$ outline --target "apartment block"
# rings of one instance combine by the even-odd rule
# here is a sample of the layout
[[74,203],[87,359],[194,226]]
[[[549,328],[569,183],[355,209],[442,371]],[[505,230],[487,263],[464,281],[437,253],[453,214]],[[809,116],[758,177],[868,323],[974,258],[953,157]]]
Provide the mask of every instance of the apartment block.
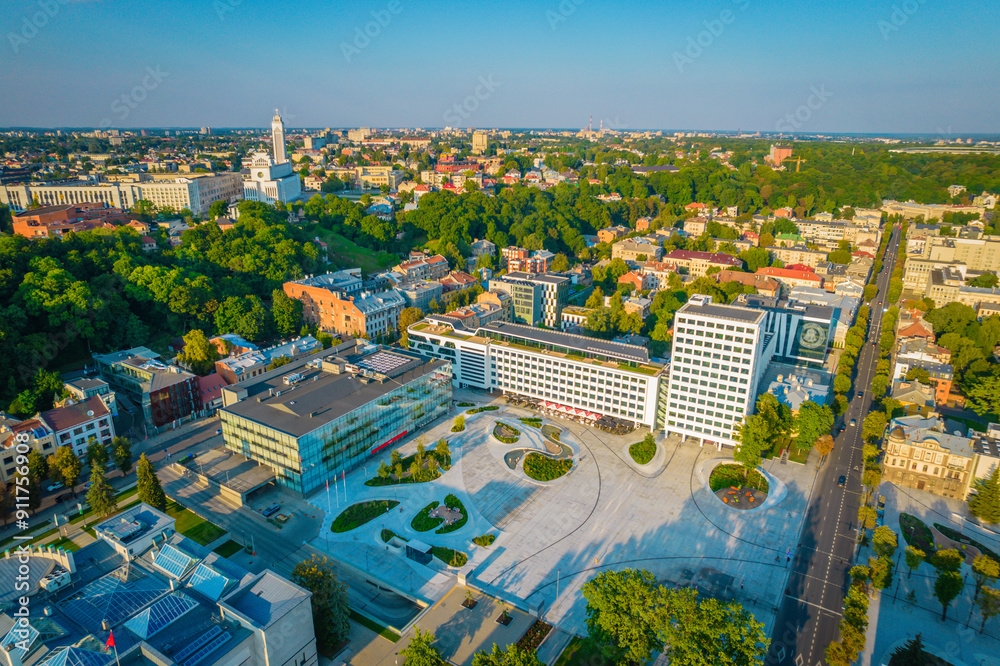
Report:
[[99,374],[117,393],[120,400],[123,395],[141,410],[147,426],[155,432],[167,425],[183,422],[195,418],[202,408],[197,377],[174,366],[163,363],[158,354],[144,347],[138,347],[129,350],[94,356]]
[[522,272],[514,272],[492,278],[489,283],[489,291],[503,291],[511,296],[513,307],[513,321],[533,325],[542,323],[551,328],[558,328],[562,309],[566,305],[571,280],[565,276],[547,273],[543,274],[534,274]]
[[627,239],[616,242],[612,245],[612,258],[619,258],[628,262],[638,262],[653,261],[658,262],[662,260],[664,255],[664,248],[658,243],[646,238],[638,237],[637,238]]
[[99,397],[95,396],[70,406],[57,408],[41,413],[39,418],[53,434],[53,440],[56,447],[70,446],[75,454],[80,457],[84,455],[90,439],[92,438],[108,447],[115,436],[114,424],[111,413]]
[[109,207],[103,203],[68,204],[43,207],[12,215],[13,233],[28,238],[41,238],[60,237],[71,232],[79,232],[110,225],[127,223],[130,219],[119,209]]
[[684,270],[690,275],[696,277],[705,276],[710,268],[717,268],[721,270],[736,268],[742,268],[743,262],[737,258],[727,254],[720,253],[680,250],[674,250],[663,256],[664,261],[675,264],[679,268]]
[[428,256],[424,256],[413,258],[394,267],[393,270],[402,274],[409,280],[438,280],[448,275],[449,267],[447,259],[440,255]]
[[769,252],[773,258],[781,261],[784,265],[799,264],[815,268],[820,262],[824,262],[827,258],[827,253],[796,245],[789,247],[772,247],[768,248]]
[[350,280],[345,282],[342,275],[334,273],[287,282],[282,286],[287,296],[303,302],[303,317],[306,322],[317,326],[324,331],[341,335],[356,335],[365,334],[371,337],[388,333],[398,326],[399,316],[405,306],[405,298],[396,290],[373,293],[358,290],[356,281]]
[[924,490],[944,497],[966,500],[975,476],[977,454],[970,438],[948,432],[941,417],[933,413],[927,417],[916,415],[896,418],[890,424],[885,450],[885,480],[903,487]]

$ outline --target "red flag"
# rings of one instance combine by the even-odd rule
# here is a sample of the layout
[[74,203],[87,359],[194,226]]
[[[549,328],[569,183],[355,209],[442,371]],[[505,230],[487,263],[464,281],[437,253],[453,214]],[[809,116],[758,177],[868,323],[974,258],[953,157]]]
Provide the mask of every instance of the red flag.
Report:
[[110,648],[115,647],[115,642],[113,634],[113,630],[112,630],[106,643],[106,647]]

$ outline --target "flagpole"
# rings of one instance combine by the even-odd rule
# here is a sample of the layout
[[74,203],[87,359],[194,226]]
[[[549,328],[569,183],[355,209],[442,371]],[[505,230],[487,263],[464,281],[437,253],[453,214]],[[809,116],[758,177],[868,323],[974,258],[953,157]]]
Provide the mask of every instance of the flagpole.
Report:
[[117,648],[115,643],[113,646],[115,652],[116,662],[116,666],[120,666],[119,657],[117,652]]

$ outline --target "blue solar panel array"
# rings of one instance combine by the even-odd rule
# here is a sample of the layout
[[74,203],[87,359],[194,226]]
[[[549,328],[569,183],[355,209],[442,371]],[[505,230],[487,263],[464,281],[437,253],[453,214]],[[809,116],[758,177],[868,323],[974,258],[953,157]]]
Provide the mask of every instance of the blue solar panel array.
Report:
[[214,638],[186,661],[184,662],[183,666],[195,666],[201,662],[217,649],[230,640],[231,636],[227,631]]
[[189,570],[196,560],[171,545],[165,545],[157,554],[153,560],[153,564],[161,570],[174,578],[179,579],[183,577]]
[[202,562],[195,570],[188,582],[197,591],[213,601],[217,601],[222,595],[230,581],[229,579],[223,576]]
[[134,617],[125,622],[124,626],[143,639],[148,639],[183,615],[198,604],[194,600],[178,593],[173,593],[164,597]]
[[174,656],[174,661],[178,663],[182,662],[201,648],[214,638],[223,632],[222,628],[214,625],[211,629],[200,636],[180,650]]

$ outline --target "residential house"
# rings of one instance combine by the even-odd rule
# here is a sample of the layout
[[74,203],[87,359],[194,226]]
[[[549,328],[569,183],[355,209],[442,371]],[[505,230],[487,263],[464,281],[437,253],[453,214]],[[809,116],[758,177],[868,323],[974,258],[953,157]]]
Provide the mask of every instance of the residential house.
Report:
[[98,395],[76,404],[57,408],[41,413],[39,418],[53,434],[53,440],[56,447],[69,446],[77,456],[82,458],[86,454],[86,449],[91,438],[109,447],[115,435],[114,423],[111,413]]
[[617,240],[623,238],[627,235],[632,232],[632,229],[622,226],[615,226],[598,230],[597,235],[600,242],[605,243],[613,243]]
[[935,391],[933,387],[916,381],[894,380],[890,393],[891,398],[899,402],[909,415],[915,415],[928,416],[935,409]]
[[720,283],[737,282],[745,286],[750,286],[755,288],[758,294],[772,297],[776,297],[780,295],[781,285],[778,281],[768,277],[752,273],[748,273],[726,269],[714,275],[715,279]]
[[649,275],[641,272],[631,271],[618,279],[618,284],[630,284],[635,292],[645,291],[653,288],[653,278]]
[[612,258],[620,258],[627,262],[631,262],[660,261],[663,256],[664,250],[662,246],[651,241],[649,239],[641,237],[617,241],[612,246]]
[[780,283],[786,292],[796,287],[823,287],[823,279],[814,273],[806,271],[797,271],[788,269],[768,267],[757,269],[756,274],[772,278]]

